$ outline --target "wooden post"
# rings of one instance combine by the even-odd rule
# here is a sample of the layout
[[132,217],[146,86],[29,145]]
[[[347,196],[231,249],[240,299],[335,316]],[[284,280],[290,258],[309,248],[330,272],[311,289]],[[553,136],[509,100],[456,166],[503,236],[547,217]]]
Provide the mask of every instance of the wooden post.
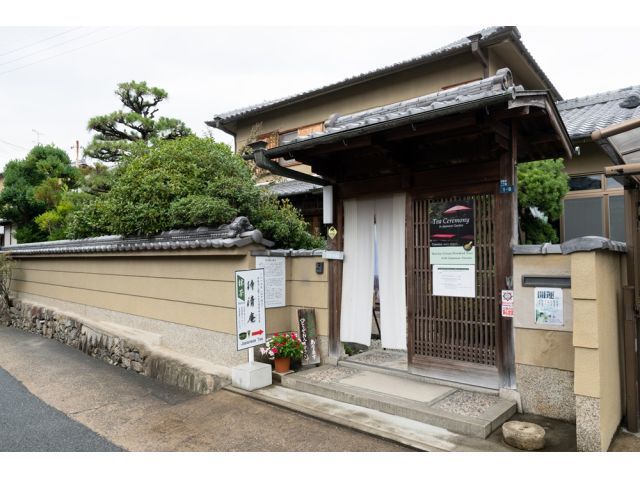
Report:
[[[340,330],[341,296],[342,290],[342,276],[343,262],[338,260],[328,260],[329,290],[329,356],[337,358],[341,355]],[[327,250],[343,250],[343,230],[344,226],[343,211],[343,202],[337,198],[337,188],[334,191],[334,218],[337,234],[334,239],[327,238]]]
[[[517,138],[515,121],[513,121],[511,131],[511,151],[501,154],[499,164],[499,178],[504,186],[514,188],[512,193],[501,193],[500,185],[498,185],[495,203],[495,214],[496,236],[495,241],[496,291],[499,309],[501,290],[513,288],[513,259],[512,248],[517,242],[517,190],[515,170],[515,166],[517,159]],[[515,358],[513,344],[513,324],[512,319],[498,314],[496,329],[496,350],[497,364],[501,387],[511,388],[515,387]]]
[[638,204],[639,194],[637,185],[626,186],[624,194],[625,232],[627,251],[626,259],[627,265],[627,285],[624,289],[624,326],[623,330],[624,372],[625,412],[625,420],[626,428],[632,432],[639,432],[639,400],[638,377],[639,370],[637,349],[638,333],[638,317],[637,313],[638,299],[638,270],[637,266],[638,256],[636,249],[638,245]]

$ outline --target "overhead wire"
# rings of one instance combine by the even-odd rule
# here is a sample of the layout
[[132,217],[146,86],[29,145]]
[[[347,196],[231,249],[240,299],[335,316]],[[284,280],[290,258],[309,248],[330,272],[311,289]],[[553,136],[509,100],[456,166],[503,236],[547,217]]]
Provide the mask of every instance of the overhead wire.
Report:
[[78,40],[95,34],[102,30],[102,27],[98,27],[98,28],[88,33],[75,37],[53,45],[48,46],[34,52],[28,53],[24,55],[2,63],[0,65],[1,66],[16,62],[25,58],[32,56],[37,55],[47,50]]
[[135,27],[127,31],[117,34],[97,41],[54,55],[14,68],[4,71],[0,71],[0,75],[4,75],[39,63],[55,58],[71,53],[81,49],[85,48],[107,41],[130,33],[142,27]]
[[5,56],[30,47],[54,38],[58,37],[75,30],[76,30],[82,27],[78,26],[59,33],[55,34],[32,43],[0,54],[0,56]]
[[28,150],[28,148],[18,145],[12,143],[2,139],[0,139],[0,142],[7,145],[24,150]]

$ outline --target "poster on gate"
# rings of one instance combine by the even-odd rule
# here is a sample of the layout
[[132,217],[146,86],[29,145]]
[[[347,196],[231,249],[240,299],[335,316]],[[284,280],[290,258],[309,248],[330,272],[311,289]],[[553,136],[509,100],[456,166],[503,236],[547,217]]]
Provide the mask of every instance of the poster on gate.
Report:
[[472,199],[465,200],[430,202],[429,207],[429,245],[430,265],[475,265],[475,235],[474,212],[474,203]]
[[236,325],[237,349],[238,351],[247,349],[264,344],[266,340],[265,307],[265,290],[264,269],[256,269],[254,270],[235,271],[235,278],[236,316]]

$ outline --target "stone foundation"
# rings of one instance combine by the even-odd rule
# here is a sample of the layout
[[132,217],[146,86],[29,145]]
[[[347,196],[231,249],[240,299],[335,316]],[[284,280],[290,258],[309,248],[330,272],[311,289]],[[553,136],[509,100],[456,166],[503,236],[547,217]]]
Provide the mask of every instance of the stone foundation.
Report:
[[197,393],[203,394],[210,393],[222,387],[226,382],[216,375],[205,373],[171,358],[152,352],[143,343],[104,332],[88,326],[72,316],[53,309],[15,299],[9,315],[3,317],[3,324],[18,328],[56,340],[110,364],[154,378],[165,383]]
[[576,425],[576,429],[577,451],[598,452],[602,451],[602,444],[600,423],[600,399],[581,395],[576,395],[577,416]]
[[574,374],[570,371],[520,364],[516,364],[517,389],[521,395],[523,412],[530,413],[567,421],[572,423],[576,423],[576,402],[574,392]]

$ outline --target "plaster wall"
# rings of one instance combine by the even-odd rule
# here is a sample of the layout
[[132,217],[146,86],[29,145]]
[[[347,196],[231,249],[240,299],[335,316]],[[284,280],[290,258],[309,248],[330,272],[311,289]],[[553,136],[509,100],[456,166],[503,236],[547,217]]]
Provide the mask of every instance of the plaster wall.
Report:
[[482,78],[483,73],[481,64],[470,53],[424,66],[402,71],[389,77],[373,80],[296,104],[259,115],[240,120],[236,127],[236,144],[238,149],[245,145],[253,126],[261,122],[260,134],[275,131],[282,132],[325,121],[332,113],[347,114],[420,96],[439,91],[444,87]]
[[575,394],[584,403],[588,403],[598,409],[598,415],[585,417],[586,422],[598,422],[597,427],[578,429],[586,435],[598,435],[598,438],[578,438],[578,446],[583,445],[585,449],[593,449],[606,451],[622,417],[621,374],[621,352],[619,342],[619,324],[622,313],[622,291],[621,258],[618,253],[605,252],[579,252],[571,255],[572,269],[573,275],[579,278],[572,289],[574,302],[585,306],[581,314],[574,319],[575,372]]
[[[255,268],[255,257],[251,256],[249,248],[229,250],[213,251],[206,255],[185,255],[180,252],[170,252],[159,255],[137,253],[121,255],[23,257],[16,260],[11,287],[15,296],[20,299],[73,314],[108,331],[110,325],[128,327],[160,336],[162,345],[182,353],[226,365],[232,365],[246,359],[246,352],[236,352],[235,334],[234,271]],[[326,261],[319,257],[286,257],[286,307],[266,309],[267,333],[289,330],[298,331],[297,308],[314,308],[322,356],[326,356],[328,328],[328,279]],[[323,274],[315,273],[317,261],[324,264]]]
[[573,317],[574,313],[570,288],[563,289],[563,312],[564,326],[538,325],[535,320],[534,287],[523,287],[523,276],[555,276],[566,277],[571,275],[570,257],[558,254],[514,256],[514,344],[516,368],[516,384],[521,397],[523,412],[575,422],[574,371],[574,351],[572,341]]

